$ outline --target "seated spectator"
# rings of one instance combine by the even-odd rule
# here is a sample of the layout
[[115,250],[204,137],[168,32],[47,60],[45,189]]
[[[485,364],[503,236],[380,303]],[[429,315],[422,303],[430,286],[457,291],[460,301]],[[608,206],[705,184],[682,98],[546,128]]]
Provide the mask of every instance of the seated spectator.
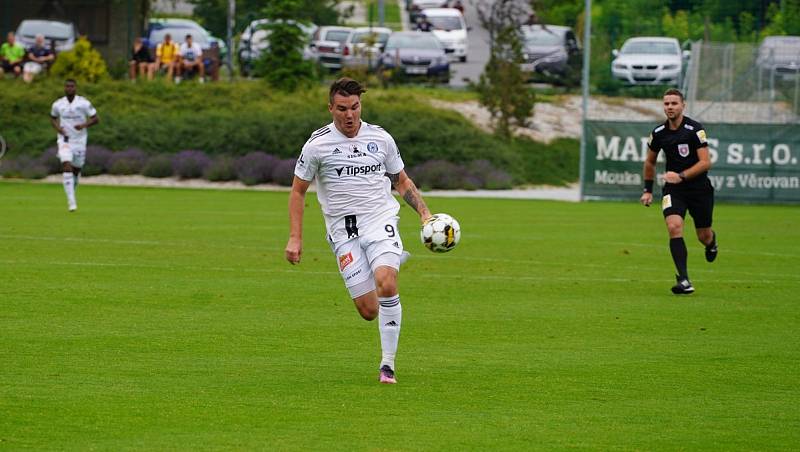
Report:
[[23,80],[27,83],[31,83],[36,75],[42,72],[45,66],[51,63],[55,58],[53,51],[45,45],[44,35],[38,33],[35,38],[35,43],[28,51],[28,62],[25,63],[23,67]]
[[178,65],[178,76],[175,83],[179,83],[182,75],[191,75],[195,70],[199,72],[199,82],[204,84],[205,68],[203,61],[203,53],[202,49],[198,44],[193,42],[191,34],[188,34],[184,43],[180,47],[180,61]]
[[22,63],[26,53],[24,47],[16,41],[14,32],[9,32],[7,36],[7,42],[2,44],[0,47],[0,76],[5,72],[13,73],[17,78],[22,72]]
[[135,81],[137,72],[144,78],[146,74],[148,80],[152,80],[154,75],[155,68],[148,48],[143,43],[141,37],[135,38],[131,54],[131,59],[129,62],[129,76],[130,80]]
[[416,25],[416,29],[419,31],[428,32],[432,31],[433,27],[433,26],[430,21],[429,22],[427,18],[425,15],[421,15],[418,19]]
[[165,68],[168,80],[172,80],[173,74],[176,70],[179,56],[179,48],[177,44],[171,40],[171,34],[166,34],[163,42],[158,44],[156,50],[156,61],[153,65],[151,70],[155,73]]

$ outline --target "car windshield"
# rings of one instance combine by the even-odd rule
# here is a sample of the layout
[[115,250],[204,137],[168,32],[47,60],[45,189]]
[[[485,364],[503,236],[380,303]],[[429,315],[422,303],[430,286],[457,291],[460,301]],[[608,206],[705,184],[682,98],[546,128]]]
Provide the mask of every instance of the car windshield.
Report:
[[27,21],[22,24],[18,33],[19,34],[27,38],[35,38],[36,34],[41,34],[50,39],[68,39],[73,37],[73,30],[71,25],[66,23],[50,21]]
[[393,35],[387,43],[386,48],[387,50],[391,50],[401,48],[430,49],[439,49],[441,48],[438,40],[432,35],[428,33],[425,34],[421,33],[417,35]]
[[639,42],[631,42],[624,45],[621,51],[622,54],[642,54],[665,55],[675,55],[679,53],[676,45],[669,42],[639,41],[637,41]]
[[427,17],[428,20],[432,25],[435,30],[446,30],[444,31],[458,30],[463,29],[462,24],[460,19],[456,17]]
[[525,33],[525,43],[529,46],[556,46],[562,44],[562,36],[556,33],[548,30],[541,29]]
[[206,46],[208,43],[208,38],[204,33],[192,28],[164,28],[152,31],[149,39],[152,45],[153,45],[163,42],[165,35],[170,34],[173,42],[180,43],[184,43],[186,34],[191,34],[194,42],[198,44],[202,47]]
[[358,32],[353,35],[352,42],[355,43],[360,43],[374,40],[375,43],[380,44],[385,44],[389,37],[389,33],[363,32]]
[[340,42],[341,43],[346,41],[350,34],[350,31],[346,30],[331,30],[326,33],[324,40]]

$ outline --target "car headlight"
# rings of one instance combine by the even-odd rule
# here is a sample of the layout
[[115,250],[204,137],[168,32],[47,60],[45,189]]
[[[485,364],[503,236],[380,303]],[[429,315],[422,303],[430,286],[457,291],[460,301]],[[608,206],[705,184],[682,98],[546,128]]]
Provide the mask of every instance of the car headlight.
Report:
[[678,65],[676,64],[671,64],[663,66],[663,70],[673,70],[678,69]]
[[613,65],[614,69],[621,70],[626,70],[627,68],[627,66],[623,64],[615,64]]

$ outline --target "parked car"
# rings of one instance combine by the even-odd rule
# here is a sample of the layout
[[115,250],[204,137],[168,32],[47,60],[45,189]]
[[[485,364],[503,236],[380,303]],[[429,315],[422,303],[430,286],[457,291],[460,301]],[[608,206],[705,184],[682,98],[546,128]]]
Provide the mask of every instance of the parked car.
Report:
[[[241,34],[237,52],[241,74],[245,76],[249,75],[252,69],[254,63],[269,46],[269,36],[271,32],[268,27],[272,22],[270,19],[259,19],[251,22]],[[296,22],[291,20],[287,22],[298,26],[304,34],[306,38],[303,49],[303,55],[304,59],[313,59],[314,57],[308,46],[311,41],[312,36],[318,27],[312,23],[308,23]]]
[[344,67],[365,67],[373,71],[377,66],[381,55],[389,38],[392,33],[391,29],[384,27],[360,27],[354,29],[344,44],[343,56],[342,63]]
[[432,32],[440,41],[443,45],[446,53],[457,58],[462,62],[466,62],[468,51],[467,26],[463,16],[459,10],[454,8],[430,8],[423,10],[423,13],[432,26]]
[[67,51],[73,49],[78,34],[76,28],[73,23],[54,20],[46,20],[31,19],[27,20],[23,20],[19,25],[15,33],[17,41],[27,49],[31,47],[35,44],[35,38],[37,34],[43,34],[48,45],[54,42],[54,50],[57,52]]
[[169,33],[174,41],[178,43],[183,43],[187,34],[191,34],[194,42],[198,43],[204,51],[215,45],[219,48],[220,59],[224,59],[227,54],[227,46],[224,40],[213,36],[204,28],[193,20],[177,18],[158,18],[149,20],[148,29],[144,41],[149,48],[155,48],[158,43],[162,42],[165,34]]
[[435,80],[444,83],[448,83],[450,78],[450,69],[448,57],[443,46],[436,36],[431,33],[415,31],[416,32],[395,32],[388,39],[385,50],[381,58],[379,70],[385,77],[388,73],[392,77],[399,79],[411,79],[418,78]]
[[568,85],[576,82],[581,66],[581,52],[577,40],[573,31],[570,27],[554,25],[542,25],[536,24],[521,27],[523,39],[523,57],[525,61],[520,68],[534,79],[541,75],[547,81],[559,82]]
[[344,44],[348,39],[353,30],[351,27],[333,26],[321,26],[314,34],[311,42],[309,46],[312,53],[321,66],[334,71],[342,68],[342,58],[346,48]]
[[448,8],[448,0],[409,0],[408,6],[407,8],[409,12],[409,19],[412,24],[416,23],[423,10],[434,8]]
[[800,76],[800,36],[768,36],[762,42],[758,50],[756,63],[759,68],[773,74],[779,80],[794,80]]
[[661,85],[678,85],[681,81],[684,59],[689,57],[689,50],[682,52],[677,39],[664,37],[636,37],[627,40],[619,51],[615,49],[611,52],[615,58],[612,63],[612,77],[631,85],[642,84]]

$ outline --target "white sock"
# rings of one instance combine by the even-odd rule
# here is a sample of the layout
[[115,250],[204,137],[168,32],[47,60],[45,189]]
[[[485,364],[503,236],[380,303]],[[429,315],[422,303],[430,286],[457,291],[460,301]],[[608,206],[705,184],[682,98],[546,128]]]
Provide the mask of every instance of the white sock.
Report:
[[395,357],[399,339],[402,316],[402,309],[399,295],[388,297],[379,297],[379,329],[381,340],[382,355],[381,366],[388,365],[391,369],[395,370]]
[[63,182],[64,190],[66,194],[69,205],[72,206],[76,205],[73,174],[72,172],[63,172]]

